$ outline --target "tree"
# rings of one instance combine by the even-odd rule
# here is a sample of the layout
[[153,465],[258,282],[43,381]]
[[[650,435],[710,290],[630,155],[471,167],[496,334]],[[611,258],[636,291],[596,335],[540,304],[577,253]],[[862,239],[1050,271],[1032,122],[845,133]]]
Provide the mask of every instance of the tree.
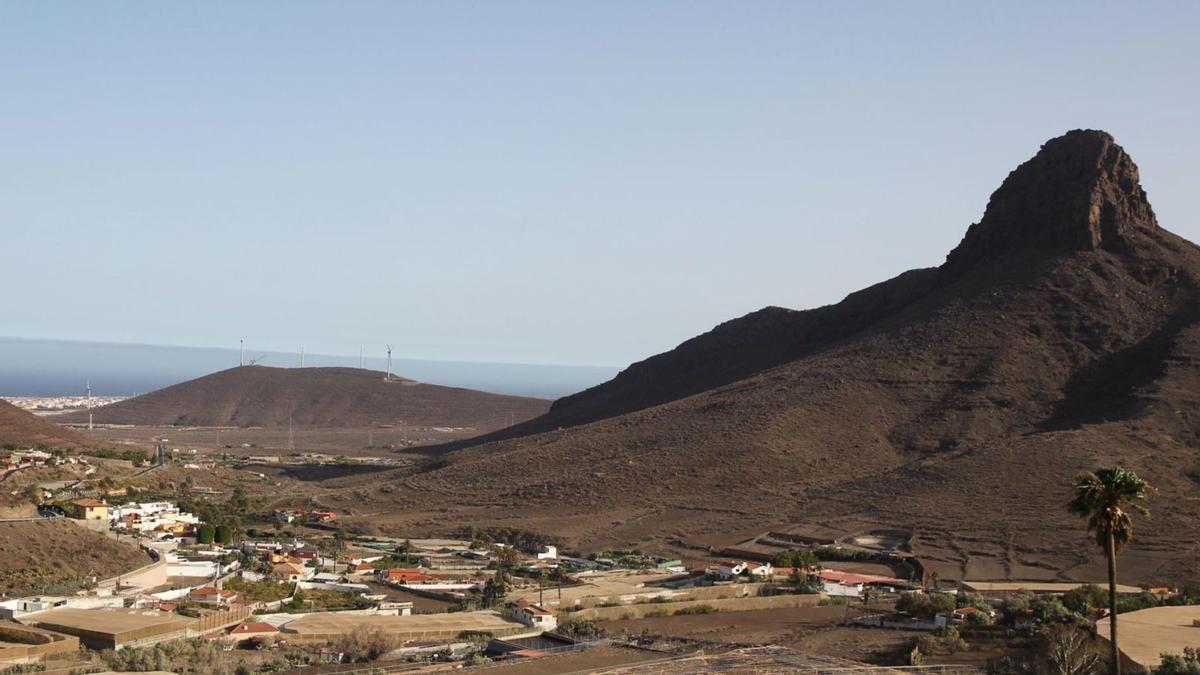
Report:
[[487,579],[483,586],[482,593],[484,605],[489,608],[501,604],[511,589],[511,584],[509,575],[505,568],[499,568],[491,578]]
[[410,539],[406,539],[396,548],[396,553],[397,557],[401,557],[406,565],[411,564],[411,554],[415,548]]
[[772,560],[772,564],[776,567],[787,567],[799,569],[820,569],[820,561],[812,551],[804,549],[791,549],[776,554]]
[[515,547],[506,545],[497,548],[495,558],[499,569],[508,570],[512,570],[520,564],[520,555]]
[[1118,466],[1085,473],[1076,479],[1068,509],[1071,513],[1087,519],[1087,528],[1095,537],[1097,544],[1104,550],[1108,565],[1110,624],[1110,672],[1116,675],[1122,673],[1118,643],[1116,577],[1116,563],[1119,552],[1133,539],[1132,513],[1148,516],[1149,512],[1144,505],[1153,489],[1132,471]]
[[1057,625],[1047,630],[1043,637],[1041,649],[1041,654],[1046,666],[1045,672],[1061,675],[1090,675],[1098,670],[1101,662],[1101,655],[1085,631],[1078,627],[1066,625]]
[[215,534],[215,529],[213,525],[209,523],[201,523],[197,529],[197,541],[201,544],[209,544],[213,543]]
[[1154,671],[1155,675],[1200,675],[1200,650],[1191,647],[1185,649],[1183,655],[1163,653],[1160,667]]
[[1085,584],[1069,591],[1062,596],[1062,603],[1069,609],[1085,617],[1089,616],[1094,613],[1096,609],[1103,607],[1107,604],[1107,594],[1105,590],[1094,584]]
[[895,605],[897,611],[907,613],[917,617],[931,619],[941,612],[948,615],[955,610],[955,599],[947,594],[937,593],[906,592],[901,594]]

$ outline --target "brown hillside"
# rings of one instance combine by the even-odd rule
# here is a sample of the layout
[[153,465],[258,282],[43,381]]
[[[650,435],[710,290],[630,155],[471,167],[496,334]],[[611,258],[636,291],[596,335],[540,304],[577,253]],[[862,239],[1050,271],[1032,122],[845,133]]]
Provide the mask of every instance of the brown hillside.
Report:
[[[350,368],[277,368],[261,366],[245,366],[222,371],[93,410],[95,423],[108,424],[264,427],[286,427],[290,423],[298,427],[363,427],[381,424],[400,424],[427,426],[471,427],[489,430],[502,427],[510,413],[518,422],[539,415],[548,409],[549,401],[420,383],[396,377],[386,383],[382,372]],[[70,414],[58,419],[70,422],[86,422],[86,414]]]
[[63,593],[69,587],[80,588],[85,577],[92,576],[105,579],[139,568],[152,562],[144,552],[130,544],[118,542],[104,534],[84,529],[63,519],[0,523],[0,596],[42,592],[48,587]]
[[0,400],[0,446],[37,446],[53,448],[76,448],[89,446],[93,444],[82,435],[49,422],[15,406],[7,401]]
[[[408,519],[426,528],[463,519],[544,529],[583,545],[695,541],[795,524],[851,532],[885,528],[912,532],[916,551],[945,577],[1102,579],[1103,571],[1081,525],[1063,508],[1071,478],[1082,469],[1119,461],[1140,472],[1162,491],[1121,566],[1124,580],[1186,579],[1200,553],[1200,458],[1196,454],[1200,410],[1200,248],[1159,228],[1129,156],[1103,131],[1075,131],[1046,143],[1037,155],[1011,173],[961,243],[939,268],[910,272],[833,305],[804,313],[770,308],[727,323],[669,352],[632,366],[610,382],[559,402],[545,417],[525,425],[530,435],[450,451],[420,473],[404,474],[371,499],[420,510]],[[438,514],[440,505],[457,510],[451,517]]]

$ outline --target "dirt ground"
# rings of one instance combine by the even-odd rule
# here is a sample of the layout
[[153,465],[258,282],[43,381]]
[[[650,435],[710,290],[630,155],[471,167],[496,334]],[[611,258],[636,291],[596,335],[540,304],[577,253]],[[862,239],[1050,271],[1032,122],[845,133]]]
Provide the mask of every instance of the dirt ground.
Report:
[[453,602],[431,598],[373,582],[366,582],[372,593],[385,593],[389,600],[408,602],[412,602],[414,613],[424,613],[444,612],[457,605]]
[[[478,434],[477,430],[447,431],[424,427],[292,429],[290,436],[287,428],[182,427],[164,426],[112,426],[79,431],[107,445],[152,449],[158,437],[169,438],[169,447],[174,447],[241,454],[272,454],[296,452],[332,452],[347,456],[387,456],[397,449],[445,443],[463,439]],[[252,448],[242,448],[242,444],[252,444]]]
[[504,673],[508,675],[559,675],[567,673],[588,673],[596,669],[660,659],[660,654],[621,648],[598,648],[581,652],[518,661],[492,666],[490,670]]
[[639,634],[645,630],[651,634],[723,642],[750,644],[774,644],[808,652],[872,663],[894,665],[898,654],[906,649],[919,633],[911,631],[895,631],[842,627],[840,623],[847,612],[844,606],[758,610],[685,616],[671,616],[622,621],[601,622],[612,635]]

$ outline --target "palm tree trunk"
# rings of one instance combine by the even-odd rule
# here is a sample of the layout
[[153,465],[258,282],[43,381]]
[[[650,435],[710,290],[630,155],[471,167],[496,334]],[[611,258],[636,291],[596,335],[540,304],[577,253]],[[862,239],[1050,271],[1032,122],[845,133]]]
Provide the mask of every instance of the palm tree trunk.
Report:
[[1114,675],[1121,675],[1120,651],[1118,646],[1117,623],[1116,558],[1114,535],[1110,530],[1107,542],[1106,549],[1108,568],[1110,620],[1110,657],[1111,661],[1110,672]]

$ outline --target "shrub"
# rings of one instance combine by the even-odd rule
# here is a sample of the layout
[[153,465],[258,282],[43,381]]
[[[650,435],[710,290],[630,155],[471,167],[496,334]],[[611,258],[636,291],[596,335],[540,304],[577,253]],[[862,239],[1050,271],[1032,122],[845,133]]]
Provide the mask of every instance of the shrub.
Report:
[[916,617],[931,619],[940,613],[950,613],[956,608],[954,598],[946,594],[938,593],[905,592],[901,595],[896,604],[896,611],[904,612]]
[[583,639],[603,637],[606,633],[605,629],[598,626],[594,621],[587,619],[573,619],[558,626],[557,632],[562,635],[577,639]]
[[929,634],[918,637],[916,645],[917,649],[923,654],[946,653],[951,654],[968,649],[967,645],[961,637],[956,627],[946,626]]
[[1069,591],[1062,596],[1062,604],[1072,611],[1084,616],[1090,615],[1098,608],[1102,608],[1108,606],[1108,596],[1106,590],[1094,584],[1085,584]]
[[373,661],[385,654],[395,649],[399,646],[396,638],[378,628],[374,628],[364,631],[344,634],[333,643],[333,648],[337,651],[341,652],[352,662],[360,662]]
[[1039,596],[1034,598],[1030,604],[1034,617],[1039,622],[1047,625],[1064,624],[1082,624],[1086,622],[1083,616],[1067,608],[1061,599],[1055,596]]
[[675,611],[673,615],[699,615],[715,613],[719,610],[708,604],[701,604],[682,608]]
[[1193,648],[1185,648],[1183,655],[1163,653],[1160,667],[1154,671],[1155,675],[1200,675],[1200,650]]
[[986,612],[981,610],[967,614],[963,622],[971,626],[991,626],[994,622],[991,616]]
[[153,646],[126,648],[118,652],[110,651],[101,652],[100,657],[107,667],[116,671],[171,671],[181,673],[215,673],[228,672],[222,667],[220,649],[212,642],[197,638],[191,638],[160,643]]

